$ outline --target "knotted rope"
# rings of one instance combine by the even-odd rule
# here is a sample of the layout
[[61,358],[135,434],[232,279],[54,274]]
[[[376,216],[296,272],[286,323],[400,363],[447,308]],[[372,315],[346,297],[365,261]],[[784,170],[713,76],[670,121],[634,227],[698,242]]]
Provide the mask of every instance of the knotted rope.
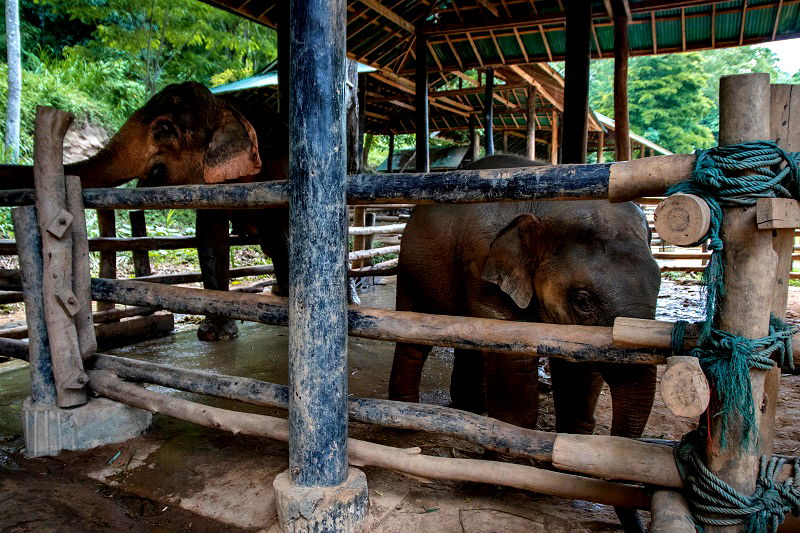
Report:
[[774,457],[768,460],[766,456],[761,458],[755,493],[748,497],[720,479],[709,470],[702,461],[703,437],[701,433],[695,430],[686,435],[675,449],[674,453],[679,472],[686,488],[698,529],[702,532],[702,526],[726,526],[745,525],[745,530],[754,533],[775,533],[789,511],[800,517],[800,465],[797,458],[792,460],[792,476],[781,484],[777,479],[783,466],[789,462],[785,458]]
[[[758,198],[775,197],[792,197],[800,200],[800,153],[787,153],[771,141],[759,141],[714,148],[698,152],[695,169],[690,179],[669,187],[666,196],[680,192],[700,196],[708,205],[712,216],[708,232],[696,245],[708,239],[712,254],[702,278],[706,294],[706,318],[701,327],[697,346],[689,352],[699,358],[702,367],[721,399],[717,415],[721,416],[721,446],[727,446],[728,419],[735,410],[742,418],[744,439],[746,445],[754,428],[755,417],[748,372],[750,368],[769,369],[774,365],[772,356],[791,362],[791,335],[797,332],[773,317],[770,322],[770,334],[765,338],[753,340],[718,329],[717,311],[720,297],[724,295],[724,260],[721,252],[724,246],[720,233],[722,222],[722,206],[754,205]],[[673,350],[682,351],[684,326],[677,326],[673,334]],[[727,176],[731,171],[738,172],[745,170],[753,172],[743,176]]]
[[[750,339],[718,329],[717,315],[719,298],[724,295],[724,263],[721,251],[725,245],[720,236],[723,215],[722,206],[753,205],[760,197],[786,197],[800,199],[800,153],[789,154],[769,140],[705,150],[698,153],[695,170],[689,180],[676,184],[667,191],[666,195],[682,192],[699,196],[708,204],[711,214],[710,230],[698,243],[708,240],[712,255],[703,276],[706,294],[706,319],[701,325],[697,346],[689,351],[697,358],[717,393],[719,412],[713,415],[721,417],[720,443],[724,448],[727,444],[728,421],[733,411],[741,415],[744,445],[748,445],[755,429],[755,417],[749,373],[750,368],[770,370],[776,363],[793,368],[791,338],[798,330],[771,315],[768,335],[760,339]],[[776,483],[776,477],[786,459],[762,457],[755,494],[746,497],[713,474],[702,462],[700,452],[704,447],[704,435],[696,430],[686,435],[675,451],[675,458],[698,526],[709,525],[723,526],[744,524],[747,531],[758,533],[776,532],[786,513],[800,514],[800,470],[796,458],[793,463],[793,476],[784,483]],[[673,353],[683,352],[686,321],[678,321],[673,328],[671,343]],[[728,176],[725,172],[748,170],[754,172],[745,176]]]

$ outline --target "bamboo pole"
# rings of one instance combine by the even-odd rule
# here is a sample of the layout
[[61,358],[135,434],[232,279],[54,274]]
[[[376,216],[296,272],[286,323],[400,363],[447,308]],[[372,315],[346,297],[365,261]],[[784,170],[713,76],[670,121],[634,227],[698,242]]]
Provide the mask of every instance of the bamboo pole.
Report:
[[[631,508],[647,508],[651,502],[646,490],[638,486],[612,482],[549,471],[523,465],[468,459],[454,459],[422,455],[418,448],[405,450],[349,438],[347,444],[350,463],[356,466],[375,466],[411,475],[418,478],[458,480],[502,485],[545,494]],[[105,396],[156,413],[160,413],[196,424],[241,434],[272,438],[286,442],[289,437],[289,424],[286,420],[269,416],[236,412],[198,404],[150,391],[122,381],[107,371],[91,370],[90,375],[92,389]]]

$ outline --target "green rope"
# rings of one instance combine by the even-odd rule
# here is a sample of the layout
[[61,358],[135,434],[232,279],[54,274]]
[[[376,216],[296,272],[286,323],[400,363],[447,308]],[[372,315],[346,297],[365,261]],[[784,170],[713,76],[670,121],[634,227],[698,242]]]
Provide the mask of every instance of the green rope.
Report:
[[[766,338],[753,340],[718,329],[717,311],[720,298],[724,295],[724,263],[721,251],[724,246],[720,234],[722,222],[722,206],[743,206],[755,204],[758,198],[773,197],[791,197],[800,199],[800,153],[787,153],[771,141],[760,141],[705,150],[698,153],[695,168],[690,179],[669,187],[666,196],[680,192],[699,196],[708,204],[711,215],[709,231],[698,243],[708,240],[712,254],[702,278],[706,294],[706,318],[701,327],[697,346],[689,352],[697,357],[720,398],[719,412],[714,415],[721,417],[721,446],[727,446],[728,421],[732,413],[737,412],[742,418],[744,445],[748,444],[755,428],[749,372],[750,368],[767,369],[774,365],[773,356],[783,361],[787,359],[786,344],[794,331],[774,317],[770,323],[770,333]],[[684,326],[676,325],[673,335],[673,350],[681,350]],[[727,176],[726,172],[752,171],[746,176]]]
[[[743,445],[748,445],[756,428],[749,369],[769,370],[776,364],[793,368],[792,337],[798,330],[774,316],[770,316],[769,335],[760,339],[751,339],[719,329],[717,317],[719,299],[724,295],[724,264],[721,252],[724,246],[720,236],[723,215],[722,206],[752,206],[758,198],[785,197],[800,199],[800,153],[788,154],[771,141],[760,141],[702,151],[697,156],[696,166],[691,178],[670,188],[666,195],[682,192],[699,196],[708,204],[711,214],[710,230],[698,243],[708,240],[712,255],[703,276],[706,294],[706,319],[701,325],[697,346],[689,351],[698,358],[702,368],[716,391],[718,411],[713,416],[720,417],[720,445],[726,448],[729,418],[735,411],[742,418]],[[755,493],[746,497],[713,474],[703,463],[701,456],[705,440],[703,434],[696,430],[686,435],[675,451],[675,458],[698,528],[706,525],[723,526],[744,525],[747,531],[755,533],[776,532],[788,511],[800,516],[800,465],[793,459],[793,476],[784,483],[777,483],[776,478],[786,459],[762,457]],[[671,346],[673,353],[680,353],[684,347],[685,321],[677,321],[672,331]],[[747,176],[728,177],[726,171],[750,170]]]
[[752,496],[744,495],[720,479],[709,470],[702,461],[703,437],[701,433],[695,430],[686,435],[675,449],[674,453],[679,472],[687,491],[694,518],[701,532],[703,526],[728,526],[745,525],[745,530],[754,533],[775,533],[789,511],[800,517],[800,465],[797,458],[792,460],[793,470],[792,476],[782,483],[776,481],[782,467],[789,461],[783,458],[774,457],[770,459],[762,456],[755,491]]

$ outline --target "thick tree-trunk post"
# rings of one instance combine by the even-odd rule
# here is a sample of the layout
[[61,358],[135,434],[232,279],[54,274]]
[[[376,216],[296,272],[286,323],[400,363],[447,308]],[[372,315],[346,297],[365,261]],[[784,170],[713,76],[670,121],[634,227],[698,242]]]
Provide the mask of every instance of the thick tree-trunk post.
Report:
[[87,377],[84,372],[74,315],[80,311],[80,305],[73,291],[73,253],[71,224],[74,218],[67,210],[66,188],[63,166],[63,138],[73,119],[72,115],[50,108],[39,107],[37,111],[35,141],[34,170],[37,215],[42,236],[42,246],[44,261],[43,290],[46,322],[52,357],[52,364],[57,390],[57,403],[59,407],[70,407],[84,404],[87,400],[85,389]]
[[[721,237],[725,243],[723,251],[726,266],[725,277],[725,293],[720,305],[720,326],[722,330],[754,339],[768,335],[770,312],[772,307],[777,257],[773,249],[771,231],[758,230],[756,222],[756,207],[724,207]],[[750,371],[758,434],[758,448],[746,448],[742,444],[746,438],[742,433],[740,421],[735,418],[729,423],[728,448],[723,448],[720,443],[720,429],[717,417],[712,416],[711,438],[707,444],[706,459],[708,466],[716,475],[744,494],[749,495],[754,492],[759,458],[761,454],[772,455],[772,420],[761,408],[777,397],[777,379],[767,379],[768,375],[781,372],[777,367],[768,372],[754,370]],[[770,99],[769,78],[767,74],[734,75],[720,78],[720,146],[769,138],[770,132]],[[709,527],[707,531],[742,531],[740,527]],[[712,410],[716,401],[712,396]]]
[[429,142],[429,112],[428,89],[428,58],[427,37],[419,32],[416,36],[416,41],[415,101],[416,133],[416,172],[430,172]]
[[[152,275],[151,266],[149,260],[149,253],[145,250],[134,250],[132,253],[135,277],[139,277]],[[141,210],[129,211],[129,216],[130,220],[132,237],[147,237],[147,230],[144,211]]]
[[504,129],[502,138],[503,142],[503,153],[508,153],[508,131]]
[[395,136],[394,132],[389,132],[388,149],[387,172],[392,174],[393,170],[393,164],[395,148]]
[[29,359],[31,370],[31,391],[30,402],[35,405],[56,406],[56,387],[54,379],[44,309],[42,286],[43,282],[43,262],[41,236],[37,222],[35,206],[24,206],[12,210],[15,234],[17,239],[18,253],[22,280],[26,288],[24,294],[26,321],[28,329]]
[[562,142],[562,163],[582,163],[586,161],[588,134],[588,114],[590,45],[592,8],[591,2],[566,2],[566,40],[564,100],[566,104],[564,108]]
[[536,112],[535,107],[536,89],[532,86],[527,89],[527,113],[526,136],[526,157],[532,160],[536,159],[535,137],[536,123]]
[[494,155],[494,132],[493,128],[494,92],[494,69],[490,67],[486,69],[486,77],[484,99],[484,137],[486,156]]
[[[114,210],[97,209],[97,218],[99,233],[100,237],[108,237],[112,238],[116,237],[116,219]],[[99,277],[109,279],[116,279],[116,252],[112,251],[100,251]],[[97,311],[104,311],[114,308],[114,303],[97,302]]]
[[362,471],[347,468],[347,401],[348,395],[346,298],[347,294],[347,224],[344,108],[346,0],[292,0],[290,16],[290,66],[293,97],[289,107],[291,148],[289,202],[290,223],[289,352],[289,469],[274,480],[279,520],[285,531],[307,530],[312,531],[356,531],[363,527],[368,505],[366,478]]
[[604,151],[605,153],[605,132],[602,130],[598,132],[597,151],[597,163],[605,163]]
[[625,9],[623,0],[612,0],[614,19],[614,107],[615,133],[615,161],[631,160],[629,115],[628,106],[628,71],[629,43],[628,28],[629,20]]
[[551,114],[551,132],[550,155],[550,162],[554,165],[558,164],[558,129],[558,113],[554,110]]

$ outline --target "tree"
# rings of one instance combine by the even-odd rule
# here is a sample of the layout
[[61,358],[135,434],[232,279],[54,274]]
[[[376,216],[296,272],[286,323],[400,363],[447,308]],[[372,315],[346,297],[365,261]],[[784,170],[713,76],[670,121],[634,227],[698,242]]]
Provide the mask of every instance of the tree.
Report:
[[20,39],[19,6],[18,0],[6,0],[5,5],[7,59],[8,71],[8,83],[5,131],[5,149],[10,152],[10,160],[15,163],[19,160],[20,144],[20,113],[22,82]]
[[222,83],[252,75],[265,67],[276,58],[276,38],[274,30],[193,0],[151,0],[145,3],[138,0],[101,0],[93,2],[75,2],[71,0],[51,0],[58,9],[80,23],[96,26],[92,41],[72,48],[87,58],[99,59],[123,55],[130,60],[137,78],[145,87],[148,94],[153,94],[168,84],[191,79],[205,84]]

